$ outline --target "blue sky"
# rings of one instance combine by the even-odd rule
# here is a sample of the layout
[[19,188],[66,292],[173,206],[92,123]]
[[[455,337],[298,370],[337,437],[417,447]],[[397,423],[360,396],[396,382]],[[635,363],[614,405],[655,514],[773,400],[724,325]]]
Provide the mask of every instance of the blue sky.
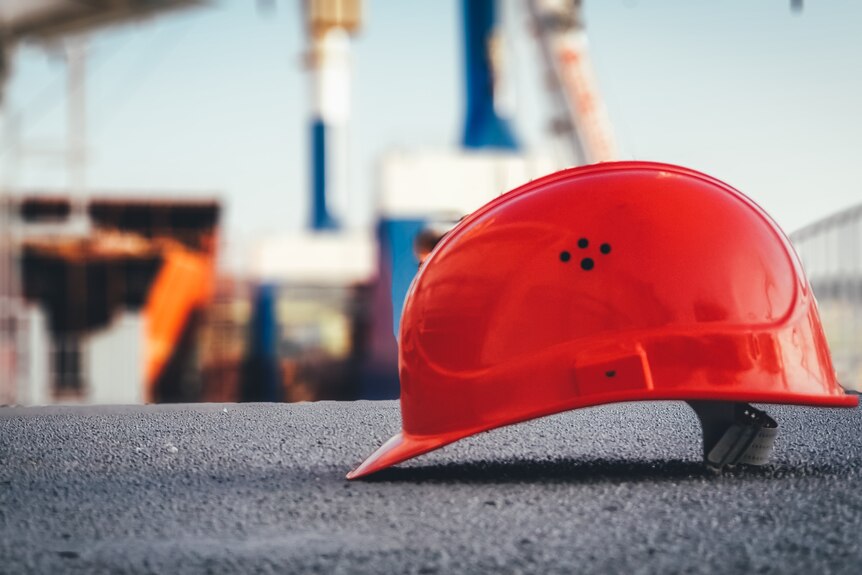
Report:
[[[596,73],[624,159],[648,159],[683,164],[725,179],[756,200],[789,231],[862,199],[862,34],[862,3],[850,1],[807,2],[802,14],[793,13],[787,0],[586,0],[586,15]],[[159,194],[218,195],[227,202],[228,241],[242,244],[256,237],[300,227],[306,219],[308,80],[301,64],[305,38],[298,2],[280,0],[274,13],[261,15],[252,1],[233,1],[91,36],[87,93],[90,155],[86,180],[91,188]],[[366,0],[366,24],[355,44],[351,174],[355,181],[353,223],[371,222],[378,157],[389,149],[455,149],[460,135],[462,110],[459,5],[455,0]],[[59,58],[35,46],[18,50],[6,110],[20,119],[21,141],[25,148],[63,146],[65,125],[64,66]],[[528,150],[546,148],[547,101],[541,87],[541,64],[527,31],[525,10],[515,0],[507,0],[511,77],[516,98],[515,127]],[[66,180],[62,160],[28,153],[11,176],[22,187],[60,188]]]

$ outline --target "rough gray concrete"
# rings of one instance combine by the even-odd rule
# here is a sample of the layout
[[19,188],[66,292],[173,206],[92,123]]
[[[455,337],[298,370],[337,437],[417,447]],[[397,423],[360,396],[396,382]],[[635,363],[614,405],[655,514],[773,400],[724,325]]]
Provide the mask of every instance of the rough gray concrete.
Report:
[[572,412],[470,438],[364,481],[348,483],[343,475],[399,427],[399,411],[394,401],[287,405],[205,405],[89,408],[0,408],[0,573],[206,572],[339,573],[853,573],[862,573],[862,411],[769,406],[782,429],[772,467],[712,474],[699,464],[699,430],[692,411],[678,403],[614,405]]

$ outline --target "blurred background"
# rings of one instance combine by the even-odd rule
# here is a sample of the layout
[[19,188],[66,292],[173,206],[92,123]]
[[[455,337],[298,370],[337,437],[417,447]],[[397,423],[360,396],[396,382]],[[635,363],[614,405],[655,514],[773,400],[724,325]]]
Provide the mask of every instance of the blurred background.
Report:
[[857,2],[597,0],[0,0],[0,404],[288,401],[398,397],[396,334],[402,301],[420,260],[460,218],[501,193],[562,167],[615,159],[644,159],[683,164],[726,180],[761,204],[792,237],[815,289],[841,381],[847,389],[862,389],[862,142],[862,4]]

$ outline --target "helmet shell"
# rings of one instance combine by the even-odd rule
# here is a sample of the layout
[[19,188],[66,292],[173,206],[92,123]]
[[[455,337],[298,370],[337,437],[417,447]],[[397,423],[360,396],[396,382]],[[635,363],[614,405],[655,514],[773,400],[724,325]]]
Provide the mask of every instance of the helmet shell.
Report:
[[394,438],[379,467],[366,467],[364,474],[483,430],[575,408],[628,400],[708,400],[848,406],[858,403],[838,385],[814,299],[797,255],[780,229],[755,203],[725,183],[687,168],[648,162],[618,162],[565,170],[532,182],[494,200],[464,220],[440,242],[422,266],[407,295],[402,317],[399,354],[403,432]]

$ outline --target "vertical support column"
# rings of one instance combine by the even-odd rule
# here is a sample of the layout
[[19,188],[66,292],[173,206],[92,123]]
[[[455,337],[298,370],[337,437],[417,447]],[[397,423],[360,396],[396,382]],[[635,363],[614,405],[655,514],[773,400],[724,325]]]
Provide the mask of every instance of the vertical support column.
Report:
[[5,89],[9,74],[9,53],[10,45],[0,37],[0,170],[0,247],[0,404],[16,403],[18,394],[18,361],[17,328],[18,320],[16,308],[15,270],[16,260],[13,249],[12,214],[13,209],[9,187],[10,182],[8,170],[9,166],[8,156],[10,153],[6,113]]
[[[71,203],[71,213],[69,221],[69,231],[74,234],[85,234],[89,232],[89,223],[86,211],[86,42],[83,36],[73,36],[64,41],[67,70],[67,138],[66,161],[67,189]],[[78,399],[86,396],[88,383],[88,349],[82,335],[74,330],[64,334],[52,333],[51,353],[54,370],[52,384],[55,397],[65,399]],[[81,290],[80,301],[86,301],[83,295],[87,289],[87,274],[84,268],[79,269],[75,266],[69,266],[67,281]],[[74,283],[71,278],[73,274],[79,277]]]
[[242,366],[240,401],[247,402],[281,402],[284,398],[283,377],[279,361],[278,346],[279,336],[277,310],[279,292],[277,286],[270,284],[262,284],[256,288],[253,303],[253,313],[250,326],[249,347]]
[[491,148],[513,150],[518,148],[513,132],[505,119],[500,116],[497,101],[497,95],[502,74],[502,46],[496,31],[497,19],[497,0],[462,0],[464,66],[466,93],[466,109],[462,144],[466,149]]
[[67,69],[67,144],[66,157],[67,185],[72,203],[72,211],[70,223],[76,232],[86,232],[88,227],[86,209],[87,118],[86,99],[86,38],[78,36],[65,40],[65,46]]
[[339,211],[343,217],[346,192],[346,158],[340,153],[343,149],[349,110],[349,39],[342,29],[333,28],[320,34],[312,39],[312,117],[311,121],[312,203],[311,228],[317,230],[336,229],[340,227],[339,218],[335,214]]
[[311,199],[310,228],[314,230],[331,230],[340,228],[346,216],[350,194],[348,140],[351,76],[350,34],[357,30],[360,22],[361,4],[358,0],[306,0],[310,46],[308,57],[311,81],[312,116],[310,129],[312,155],[311,160]]

